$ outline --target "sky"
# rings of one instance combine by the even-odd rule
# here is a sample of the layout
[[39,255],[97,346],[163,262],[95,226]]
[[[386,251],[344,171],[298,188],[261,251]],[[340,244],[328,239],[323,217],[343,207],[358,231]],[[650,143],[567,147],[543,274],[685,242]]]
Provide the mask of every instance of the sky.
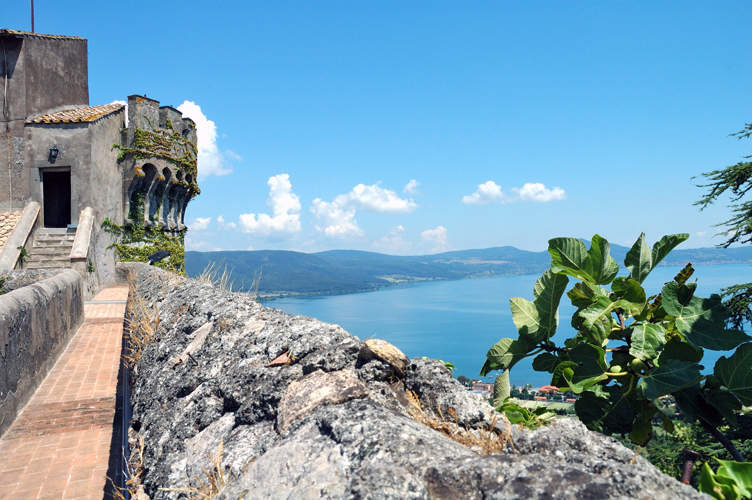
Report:
[[[90,104],[106,104],[137,93],[178,108],[196,121],[199,129],[199,183],[203,193],[187,206],[187,250],[279,249],[312,252],[334,249],[355,249],[394,254],[421,254],[509,245],[532,251],[546,250],[548,239],[561,236],[588,238],[597,233],[616,244],[630,246],[643,231],[651,243],[665,234],[688,232],[691,236],[682,248],[705,247],[723,242],[714,224],[730,218],[726,199],[702,212],[692,204],[705,193],[693,176],[737,163],[752,152],[752,141],[728,137],[752,121],[752,2],[744,1],[562,1],[336,1],[151,1],[35,0],[35,31],[88,38]],[[29,0],[0,0],[0,28],[31,30]]]

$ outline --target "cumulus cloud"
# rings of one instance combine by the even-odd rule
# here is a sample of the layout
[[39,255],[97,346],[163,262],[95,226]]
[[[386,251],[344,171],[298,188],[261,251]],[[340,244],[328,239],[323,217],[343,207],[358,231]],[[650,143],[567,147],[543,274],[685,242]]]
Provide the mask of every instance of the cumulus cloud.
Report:
[[412,178],[407,184],[403,190],[404,193],[414,194],[419,192],[418,187],[420,183],[416,180]]
[[196,218],[193,223],[188,225],[188,229],[194,231],[203,231],[207,229],[212,218]]
[[272,211],[272,216],[265,214],[258,214],[258,218],[254,213],[240,214],[240,228],[242,232],[258,236],[278,236],[291,235],[301,231],[300,214],[301,206],[298,196],[293,193],[288,174],[281,174],[269,178],[270,193],[267,204]]
[[440,226],[435,229],[421,232],[422,242],[431,246],[431,252],[435,253],[445,251],[451,248],[448,242],[447,231],[445,227]]
[[558,187],[554,187],[553,189],[547,189],[543,183],[525,183],[522,188],[512,188],[513,192],[517,193],[517,197],[512,199],[511,201],[523,201],[546,202],[562,200],[566,200],[566,195],[564,190]]
[[466,204],[486,204],[491,202],[502,203],[504,202],[505,196],[501,189],[501,187],[494,182],[489,180],[485,183],[479,185],[477,190],[473,194],[463,197],[462,202]]
[[413,244],[412,242],[404,239],[402,235],[405,231],[404,226],[400,225],[391,230],[390,235],[382,237],[381,239],[373,242],[372,246],[376,249],[391,254],[398,254],[400,255],[409,253]]
[[363,232],[359,227],[355,218],[355,209],[343,209],[334,202],[326,202],[317,197],[313,202],[310,210],[321,223],[321,225],[316,225],[317,230],[324,233],[327,237],[342,238],[363,236]]
[[413,212],[418,206],[412,199],[402,199],[394,191],[383,188],[377,184],[367,186],[361,183],[354,187],[350,193],[337,195],[331,203],[318,198],[314,200],[310,209],[311,213],[319,220],[320,224],[316,226],[317,230],[329,237],[345,238],[346,237],[363,236],[363,232],[355,219],[355,214],[358,209],[371,212],[396,214]]
[[237,225],[233,222],[226,222],[222,214],[217,217],[217,221],[220,229],[236,229]]
[[216,126],[214,122],[207,119],[201,110],[200,106],[191,101],[186,101],[177,108],[184,116],[190,118],[196,123],[198,140],[198,178],[201,179],[211,175],[221,176],[232,173],[232,167],[226,164],[223,154],[218,150],[216,142],[217,136]]
[[528,201],[539,202],[546,202],[562,200],[566,200],[566,195],[564,190],[558,187],[551,189],[546,188],[544,184],[540,183],[525,183],[522,188],[512,188],[511,191],[517,196],[508,196],[502,191],[501,186],[490,180],[482,184],[478,185],[478,189],[471,195],[463,196],[462,203],[470,204],[507,203]]
[[370,212],[395,214],[402,213],[409,213],[415,210],[419,206],[410,199],[401,199],[394,191],[380,187],[378,183],[370,186],[367,186],[361,183],[354,187],[350,193],[338,195],[333,202],[343,209],[359,209]]

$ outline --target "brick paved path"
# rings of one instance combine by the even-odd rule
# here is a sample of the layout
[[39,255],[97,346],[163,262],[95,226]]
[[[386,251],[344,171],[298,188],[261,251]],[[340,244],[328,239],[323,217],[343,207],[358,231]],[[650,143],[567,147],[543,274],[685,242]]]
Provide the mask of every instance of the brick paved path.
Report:
[[85,304],[85,321],[70,341],[66,349],[27,405],[0,442],[0,500],[53,499],[103,499],[108,471],[112,478],[119,453],[120,424],[116,416],[117,393],[123,330],[123,320],[128,287],[115,287],[100,292],[92,301]]

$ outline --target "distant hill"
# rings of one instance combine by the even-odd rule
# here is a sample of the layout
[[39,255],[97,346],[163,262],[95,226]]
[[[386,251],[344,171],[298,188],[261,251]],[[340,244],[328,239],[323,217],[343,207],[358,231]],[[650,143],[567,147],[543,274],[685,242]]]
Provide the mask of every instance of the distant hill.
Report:
[[[303,294],[338,294],[372,290],[401,283],[429,280],[453,280],[479,276],[528,274],[542,273],[550,266],[550,255],[546,252],[532,252],[506,246],[485,249],[465,250],[418,256],[397,256],[354,250],[335,250],[310,254],[298,252],[269,250],[251,251],[186,252],[186,271],[189,277],[196,277],[211,263],[232,271],[235,288],[248,291],[254,279],[254,273],[262,272],[258,291],[260,297],[270,297]],[[684,265],[689,262],[698,265],[752,263],[752,247],[739,247],[730,249],[704,248],[673,251],[661,265]],[[611,244],[611,254],[622,267],[628,248]]]

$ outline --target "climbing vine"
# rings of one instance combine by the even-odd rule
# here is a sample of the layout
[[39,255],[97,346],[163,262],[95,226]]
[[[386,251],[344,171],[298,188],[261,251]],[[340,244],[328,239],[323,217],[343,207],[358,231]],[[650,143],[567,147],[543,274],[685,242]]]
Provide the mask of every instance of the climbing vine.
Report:
[[[170,258],[154,263],[155,266],[178,274],[185,275],[185,250],[184,243],[185,229],[173,235],[164,232],[161,228],[153,226],[145,227],[143,223],[143,218],[131,218],[133,224],[129,227],[119,226],[106,217],[102,223],[102,228],[106,231],[119,237],[119,241],[107,247],[114,249],[117,259],[124,262],[140,262],[147,263],[149,256],[163,249],[170,253]],[[143,202],[141,205],[141,212],[143,212]]]
[[147,120],[152,131],[139,128],[135,128],[133,144],[129,148],[114,142],[112,147],[119,150],[118,161],[128,158],[140,159],[159,158],[175,165],[187,175],[191,175],[192,183],[181,181],[185,187],[192,187],[191,199],[201,193],[196,181],[197,173],[197,147],[195,143],[190,141],[174,128],[170,119],[166,120],[165,128],[156,128]]

